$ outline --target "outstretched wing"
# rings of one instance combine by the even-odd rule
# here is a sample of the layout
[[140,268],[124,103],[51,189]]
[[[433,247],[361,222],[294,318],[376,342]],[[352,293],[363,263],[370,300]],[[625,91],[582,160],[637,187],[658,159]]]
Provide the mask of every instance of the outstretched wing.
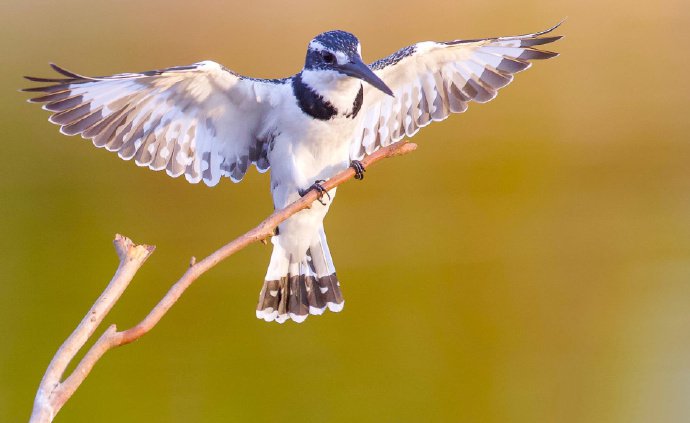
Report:
[[227,176],[236,182],[242,179],[251,162],[262,172],[268,170],[267,147],[260,133],[263,116],[280,98],[278,91],[284,80],[255,80],[242,77],[211,61],[204,61],[196,64],[140,73],[129,73],[103,77],[88,77],[76,74],[51,64],[64,78],[53,79],[26,77],[32,81],[50,84],[23,90],[42,94],[28,101],[46,103],[43,108],[53,113],[48,120],[61,126],[60,132],[69,135],[79,135],[93,141],[94,145],[117,153],[124,160],[134,159],[137,165],[165,171],[171,176],[176,177],[185,174],[187,180],[195,184],[201,180],[210,186],[217,184],[222,176]]
[[466,110],[470,101],[487,102],[495,97],[498,89],[511,82],[514,74],[530,67],[530,60],[551,58],[558,54],[538,49],[534,46],[555,42],[562,36],[542,36],[558,28],[559,24],[545,31],[519,36],[443,42],[422,42],[405,48],[369,66],[394,91],[395,97],[391,97],[372,87],[365,85],[363,115],[351,145],[351,159],[357,159],[400,140],[406,136],[411,137],[421,128],[434,121],[444,120],[451,113],[460,113]]

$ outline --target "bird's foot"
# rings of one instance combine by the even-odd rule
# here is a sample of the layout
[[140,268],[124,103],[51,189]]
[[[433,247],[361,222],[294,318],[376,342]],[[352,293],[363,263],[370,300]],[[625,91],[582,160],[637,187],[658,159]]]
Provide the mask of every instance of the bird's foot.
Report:
[[364,173],[367,171],[361,161],[356,160],[352,160],[350,163],[350,167],[352,167],[355,171],[355,179],[359,180],[363,180],[364,178]]
[[316,180],[308,189],[304,190],[299,190],[298,192],[301,197],[305,196],[309,191],[314,190],[318,191],[318,201],[323,205],[327,205],[323,200],[324,193],[327,196],[329,201],[331,200],[331,197],[327,190],[320,184],[326,181],[324,180]]

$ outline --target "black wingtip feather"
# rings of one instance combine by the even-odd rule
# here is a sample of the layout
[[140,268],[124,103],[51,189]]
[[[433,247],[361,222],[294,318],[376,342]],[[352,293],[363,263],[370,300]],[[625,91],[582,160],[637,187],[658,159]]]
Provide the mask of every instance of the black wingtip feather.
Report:
[[547,44],[557,41],[565,37],[561,35],[559,36],[555,36],[538,38],[526,39],[521,41],[521,47],[529,47]]
[[528,62],[515,58],[503,57],[503,58],[496,68],[499,71],[511,74],[520,72],[530,67],[532,65]]
[[558,53],[550,51],[544,50],[540,50],[527,48],[523,52],[517,59],[524,60],[543,60],[551,58],[559,55]]
[[37,82],[58,83],[62,83],[67,81],[63,78],[47,78],[28,76],[22,76],[26,79],[33,82]]
[[52,93],[63,90],[67,89],[69,86],[69,84],[59,83],[54,85],[44,86],[25,88],[22,89],[23,92],[33,92]]
[[51,62],[49,64],[53,70],[54,69],[57,72],[61,74],[70,78],[77,79],[88,79],[85,76],[77,74],[59,66],[56,64]]
[[20,90],[23,92],[49,92],[49,90],[53,87],[51,86],[39,86],[41,87],[37,87],[23,88]]
[[29,76],[22,76],[27,80],[33,82],[55,84],[50,86],[34,87],[21,89],[22,92],[51,92],[59,88],[63,88],[71,83],[75,83],[82,82],[91,78],[80,75],[65,69],[51,62],[49,65],[55,71],[66,78],[49,78]]
[[71,95],[70,90],[67,89],[63,90],[33,98],[29,99],[29,102],[35,103],[39,103],[59,101],[65,99]]
[[555,25],[548,29],[535,33],[534,36],[539,36],[544,35],[548,33],[552,32],[561,26],[568,18],[567,17],[563,19]]

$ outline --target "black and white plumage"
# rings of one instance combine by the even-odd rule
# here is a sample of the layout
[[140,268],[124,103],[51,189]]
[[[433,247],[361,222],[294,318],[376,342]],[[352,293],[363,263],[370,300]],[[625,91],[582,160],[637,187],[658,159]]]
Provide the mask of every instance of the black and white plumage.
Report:
[[[470,101],[485,102],[495,98],[497,90],[511,82],[514,74],[529,67],[531,60],[550,58],[558,54],[536,48],[562,38],[558,36],[545,36],[559,25],[548,30],[519,36],[414,44],[368,66],[361,61],[361,46],[355,35],[342,31],[330,31],[316,36],[309,45],[303,70],[290,78],[267,80],[243,77],[212,61],[152,71],[91,78],[51,65],[62,78],[26,78],[46,85],[23,90],[40,94],[29,101],[44,103],[43,108],[52,112],[50,121],[61,126],[61,133],[81,136],[127,160],[133,159],[137,165],[165,171],[172,177],[184,175],[189,182],[214,186],[224,175],[238,183],[252,163],[261,173],[271,168],[271,189],[275,208],[287,206],[319,180],[325,180],[379,148],[413,135],[422,127],[466,110]],[[273,240],[274,248],[257,309],[257,316],[268,321],[303,321],[308,315],[341,310],[344,304],[322,223],[336,193],[334,188],[323,201],[283,222]]]

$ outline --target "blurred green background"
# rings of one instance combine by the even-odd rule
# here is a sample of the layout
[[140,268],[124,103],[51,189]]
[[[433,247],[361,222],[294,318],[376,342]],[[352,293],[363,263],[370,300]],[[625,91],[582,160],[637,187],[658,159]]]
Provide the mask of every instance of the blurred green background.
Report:
[[108,353],[57,417],[56,422],[376,421],[381,422],[690,422],[690,159],[689,80],[690,7],[686,0],[639,1],[409,1],[285,2],[8,0],[0,5],[0,111],[3,160],[0,169],[0,416],[2,422],[27,421],[36,388],[51,357],[109,280],[117,264],[110,242],[117,231],[158,248],[106,321],[123,328],[138,322],[186,267],[190,256],[202,257],[252,226],[271,211],[267,177],[252,171],[241,185],[225,181],[212,189],[137,167],[78,138],[62,137],[38,107],[25,103],[23,74],[48,76],[50,60],[82,73],[98,75],[151,69],[213,59],[241,73],[261,77],[284,77],[300,70],[308,41],[319,32],[337,28],[357,33],[369,62],[416,41],[517,34],[541,30],[568,16],[559,32],[568,36],[552,47],[563,54],[523,73],[492,102],[427,128],[413,139],[421,147],[412,155],[384,162],[369,171],[365,182],[343,185],[325,225],[347,303],[343,313],[310,318],[303,324],[269,324],[254,318],[254,309],[271,248],[256,244],[218,266],[197,282],[152,332],[136,343]]

